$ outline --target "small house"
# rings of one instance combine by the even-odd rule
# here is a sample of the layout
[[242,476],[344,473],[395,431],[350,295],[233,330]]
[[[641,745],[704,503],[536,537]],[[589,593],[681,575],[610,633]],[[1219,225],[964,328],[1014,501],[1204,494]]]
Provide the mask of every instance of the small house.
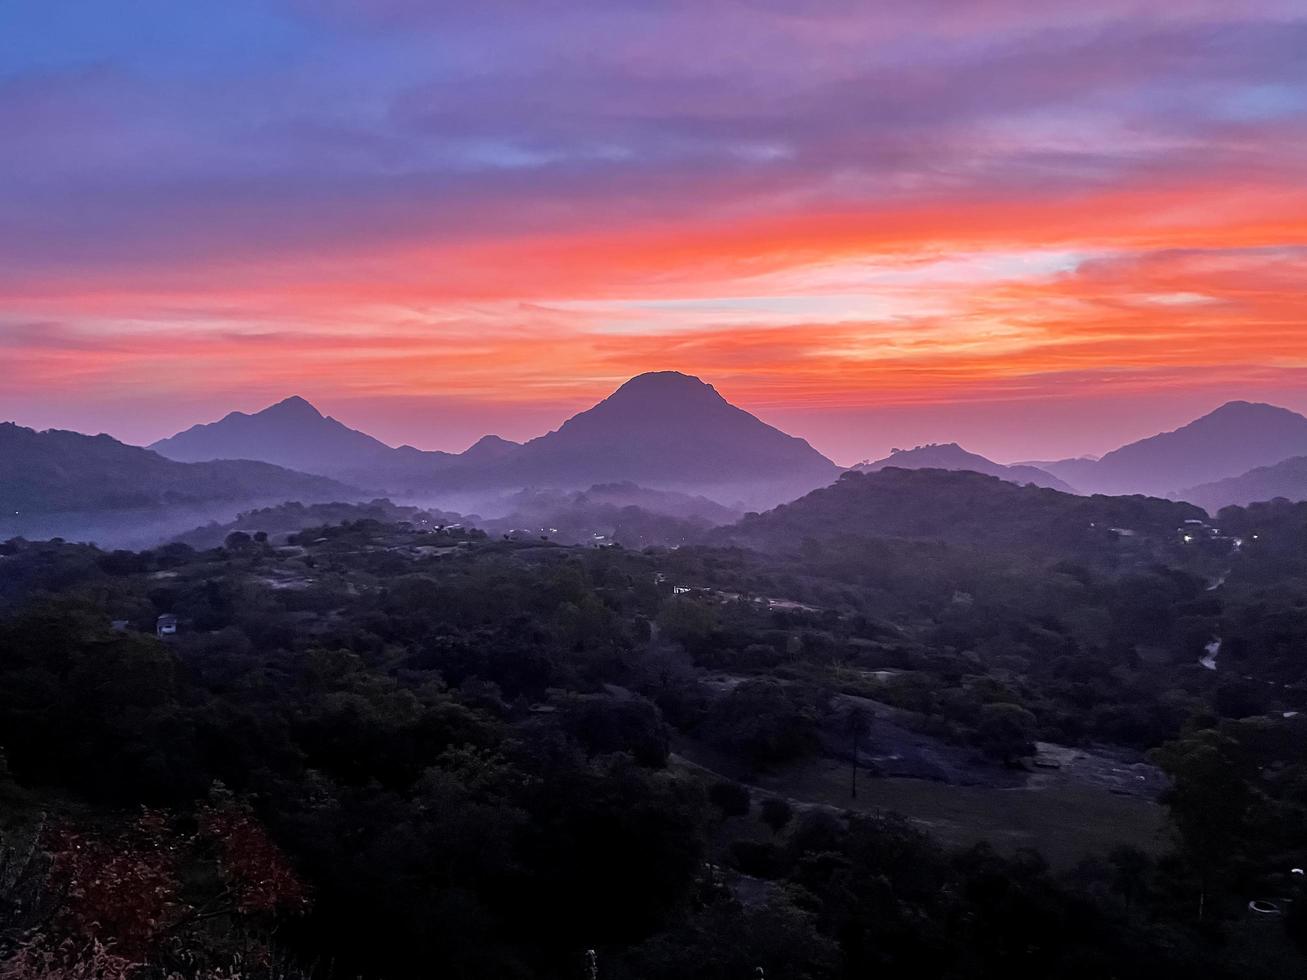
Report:
[[178,619],[176,615],[172,614],[164,614],[159,616],[156,622],[156,635],[160,637],[175,635],[178,630]]

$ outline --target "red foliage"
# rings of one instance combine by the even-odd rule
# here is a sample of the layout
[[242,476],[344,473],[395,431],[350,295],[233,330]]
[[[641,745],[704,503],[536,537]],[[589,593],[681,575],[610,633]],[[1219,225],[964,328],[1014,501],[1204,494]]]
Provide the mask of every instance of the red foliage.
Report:
[[290,914],[302,912],[308,907],[308,892],[305,885],[294,872],[284,854],[271,839],[262,825],[246,810],[233,806],[207,807],[200,813],[200,834],[218,844],[218,865],[238,912],[245,914]]
[[52,860],[52,886],[62,890],[63,898],[54,924],[63,935],[114,943],[116,953],[137,960],[147,960],[165,938],[174,937],[191,924],[218,918],[299,914],[308,908],[308,891],[285,857],[252,813],[233,804],[204,807],[198,814],[198,830],[192,834],[179,832],[169,814],[145,809],[137,820],[119,832],[94,834],[63,825],[48,832],[44,841]]
[[49,832],[48,846],[52,857],[53,883],[66,891],[58,916],[58,925],[69,933],[86,937],[112,938],[122,954],[134,957],[145,954],[162,934],[177,924],[191,911],[179,895],[178,871],[183,844],[169,828],[167,817],[157,811],[145,810],[131,826],[113,836],[97,836],[62,826]]

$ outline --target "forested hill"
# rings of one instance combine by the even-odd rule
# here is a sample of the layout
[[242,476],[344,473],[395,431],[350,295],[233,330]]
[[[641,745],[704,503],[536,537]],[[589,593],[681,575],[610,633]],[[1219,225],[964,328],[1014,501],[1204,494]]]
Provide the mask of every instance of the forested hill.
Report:
[[[1307,694],[1303,508],[1280,504],[1225,515],[1219,581],[1164,564],[1121,572],[1089,561],[991,560],[991,552],[909,538],[877,543],[855,536],[795,555],[709,548],[577,548],[489,535],[373,507],[311,509],[324,523],[275,542],[270,533],[292,507],[249,514],[220,547],[111,551],[62,542],[0,542],[0,863],[0,969],[0,978],[178,978],[557,980],[584,976],[588,949],[603,980],[751,977],[817,980],[1092,977],[1272,980],[1304,976],[1307,892],[1287,871],[1307,864]],[[822,507],[868,527],[895,525],[870,504],[926,519],[923,499],[878,496],[886,482],[933,492],[950,528],[979,527],[964,505],[996,508],[1014,534],[1075,501],[965,474],[890,474],[856,478],[745,525],[817,528]],[[1159,504],[1159,534],[1184,508],[1140,500],[1096,505],[1140,520]],[[1281,918],[1253,918],[1252,899],[1291,910]],[[165,613],[177,631],[154,635]]]
[[1145,497],[1083,497],[1034,486],[1019,486],[995,477],[960,471],[888,468],[872,473],[848,472],[833,484],[762,514],[747,515],[741,522],[714,533],[715,543],[739,545],[772,552],[796,552],[806,540],[891,537],[935,540],[994,549],[1045,552],[1075,551],[1082,556],[1093,545],[1132,539],[1159,543],[1175,541],[1186,520],[1204,520],[1207,514],[1190,504]]
[[151,451],[119,442],[106,435],[90,436],[63,430],[36,431],[10,423],[0,423],[0,513],[18,514],[102,511],[201,504],[218,501],[247,502],[276,499],[324,500],[357,498],[358,491],[327,478],[300,473],[267,463],[244,460],[226,460],[202,463],[182,463],[169,460]]

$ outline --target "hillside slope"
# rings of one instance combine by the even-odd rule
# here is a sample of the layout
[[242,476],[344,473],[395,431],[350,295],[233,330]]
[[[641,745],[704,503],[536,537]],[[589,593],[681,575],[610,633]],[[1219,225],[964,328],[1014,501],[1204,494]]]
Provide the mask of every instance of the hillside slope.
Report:
[[147,449],[126,445],[106,435],[90,436],[62,430],[38,431],[4,422],[0,426],[0,456],[6,463],[0,475],[0,509],[9,514],[109,511],[143,508],[192,506],[219,501],[246,502],[275,499],[325,500],[355,498],[359,491],[336,481],[256,461],[230,460],[201,463],[175,462]]

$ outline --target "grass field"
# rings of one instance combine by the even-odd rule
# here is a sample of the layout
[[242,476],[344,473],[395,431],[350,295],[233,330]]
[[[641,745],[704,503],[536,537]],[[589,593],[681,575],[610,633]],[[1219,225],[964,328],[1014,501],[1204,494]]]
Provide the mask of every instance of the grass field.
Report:
[[[985,840],[1004,853],[1028,846],[1039,850],[1054,867],[1067,868],[1088,853],[1103,853],[1126,843],[1157,854],[1165,847],[1165,808],[1141,797],[1116,795],[1101,787],[1083,784],[1060,774],[1035,776],[1026,788],[999,788],[953,785],[919,779],[859,777],[857,799],[849,798],[850,767],[834,760],[820,758],[765,774],[757,774],[740,780],[767,794],[782,796],[801,806],[824,806],[840,810],[900,812],[947,845],[964,846]],[[714,754],[691,744],[677,744],[678,764],[740,778]]]

